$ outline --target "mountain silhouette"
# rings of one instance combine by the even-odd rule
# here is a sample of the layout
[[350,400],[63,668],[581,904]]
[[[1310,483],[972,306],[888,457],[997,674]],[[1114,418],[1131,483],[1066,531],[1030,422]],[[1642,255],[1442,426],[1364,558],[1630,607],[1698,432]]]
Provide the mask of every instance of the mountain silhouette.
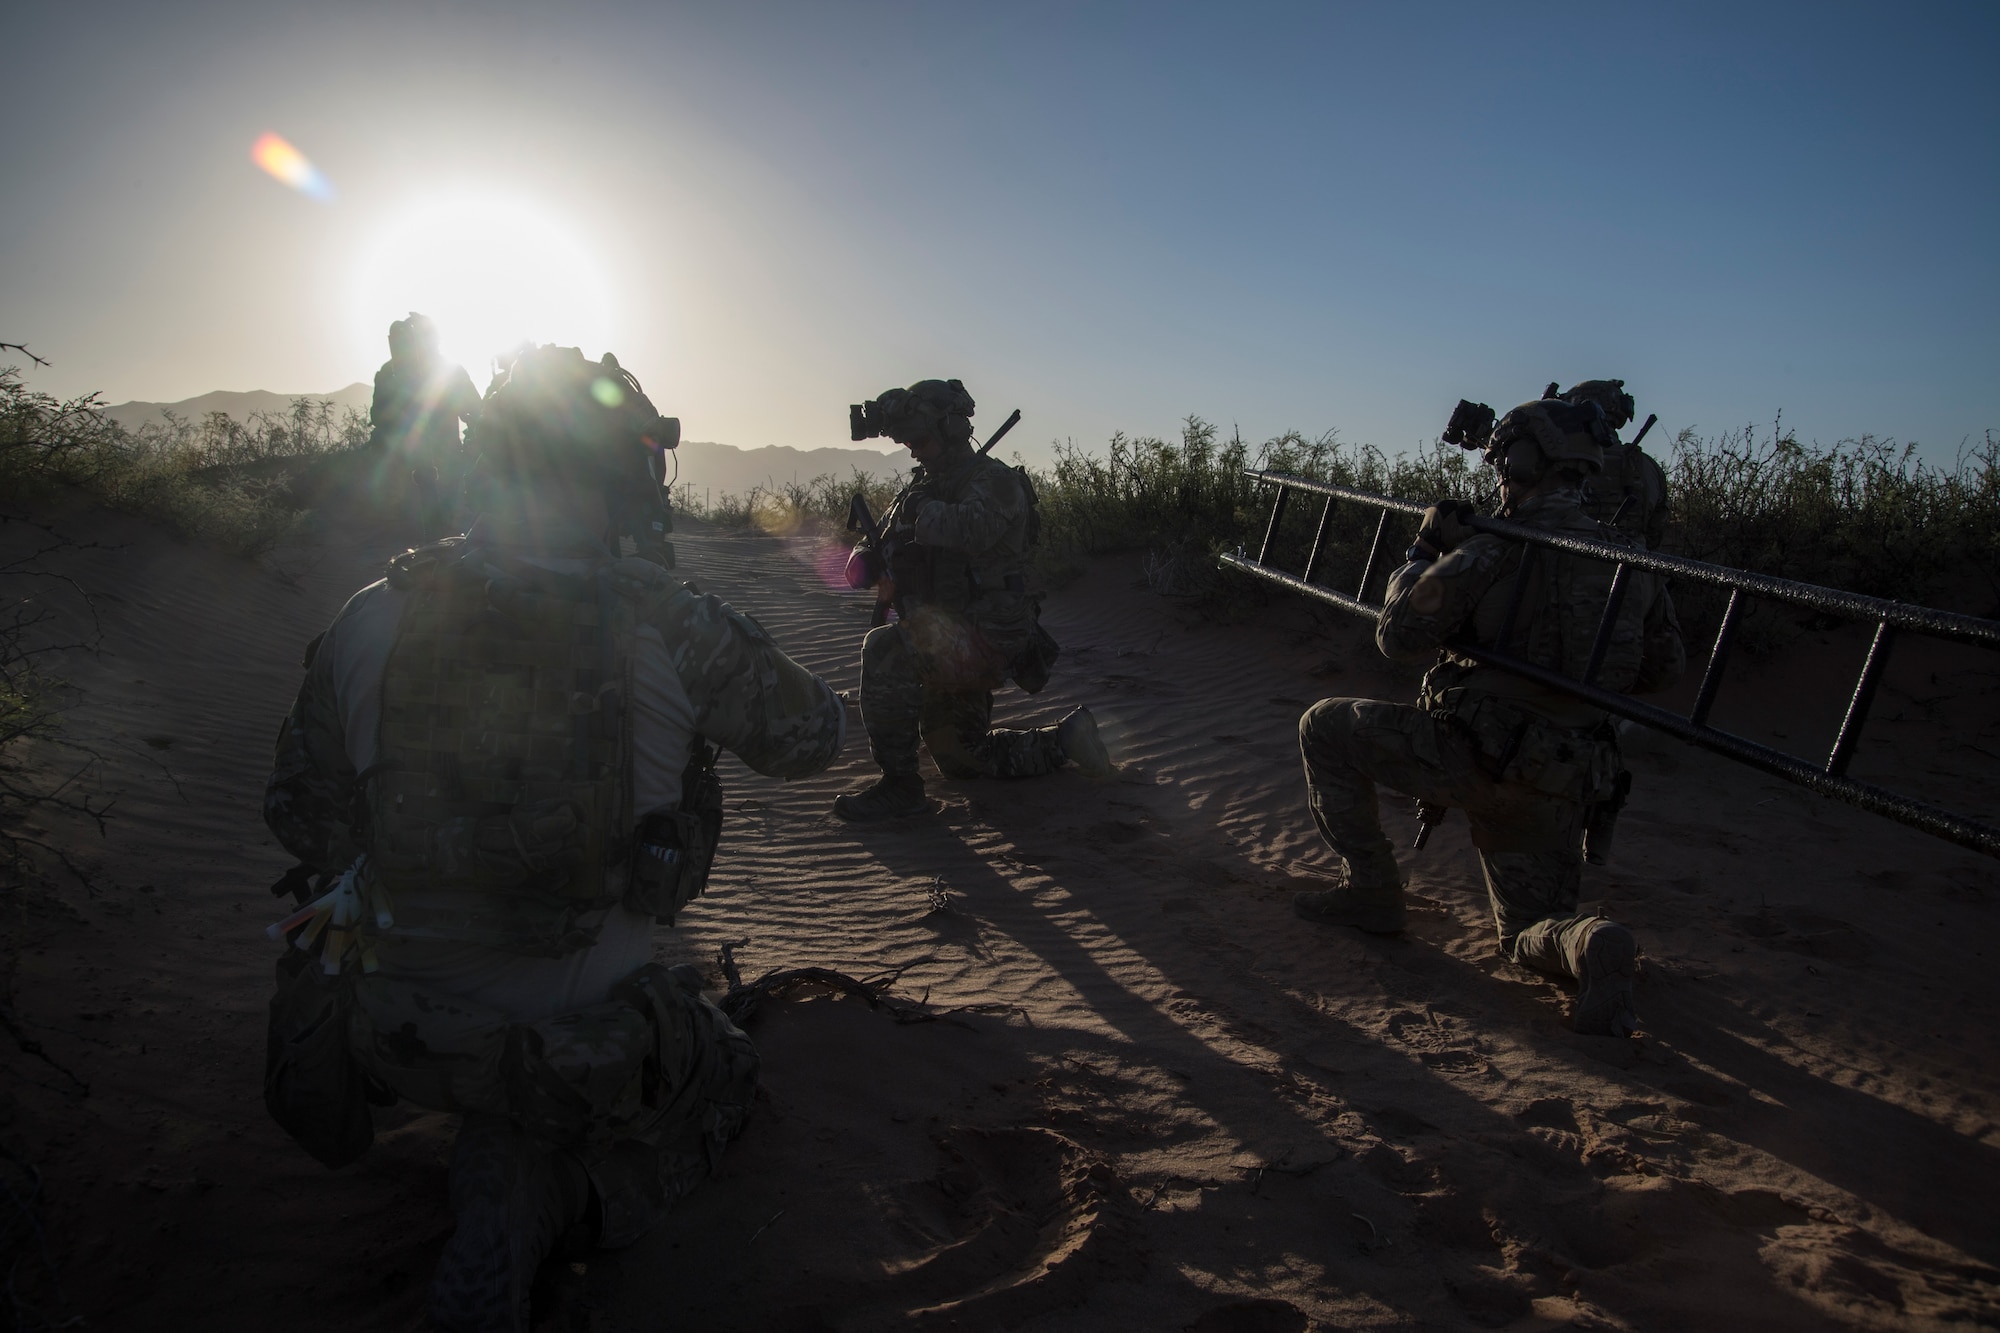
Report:
[[[785,446],[765,446],[747,450],[721,443],[687,440],[678,449],[678,495],[714,499],[748,493],[752,488],[773,489],[792,482],[806,482],[828,473],[845,479],[855,467],[878,477],[907,471],[912,463],[905,451],[884,452],[864,447],[828,447],[801,449]],[[371,405],[372,385],[358,382],[325,394],[285,394],[268,391],[216,391],[176,402],[131,401],[106,408],[106,415],[129,430],[164,422],[168,413],[197,425],[208,413],[221,412],[244,424],[254,415],[285,416],[299,396],[333,403],[336,413],[350,407],[365,415]]]

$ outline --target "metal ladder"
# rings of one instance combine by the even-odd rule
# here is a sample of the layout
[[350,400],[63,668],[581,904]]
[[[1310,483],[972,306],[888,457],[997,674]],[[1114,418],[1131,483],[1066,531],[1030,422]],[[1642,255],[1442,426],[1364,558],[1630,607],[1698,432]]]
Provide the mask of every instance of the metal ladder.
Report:
[[[1496,648],[1450,644],[1453,654],[1513,673],[1795,784],[1988,855],[2000,857],[2000,829],[1885,788],[1846,775],[1896,638],[1903,631],[1990,648],[2000,648],[2000,621],[1897,602],[1522,526],[1496,517],[1473,516],[1469,525],[1478,531],[1529,544],[1529,560],[1540,547],[1612,562],[1617,568],[1584,675],[1572,678],[1507,653],[1514,616],[1509,609]],[[1877,628],[1832,749],[1823,764],[1773,748],[1707,724],[1735,641],[1740,614],[1747,598],[1764,598],[1851,620],[1874,621]],[[1383,562],[1392,514],[1422,515],[1423,504],[1277,472],[1248,471],[1249,479],[1277,487],[1271,517],[1254,560],[1240,552],[1219,557],[1223,565],[1369,619],[1379,620],[1383,606],[1365,599],[1378,574],[1388,577]],[[1632,567],[1730,591],[1694,704],[1686,716],[1600,687],[1596,683]],[[1313,581],[1338,503],[1343,500],[1381,511],[1360,581],[1352,596]],[[1305,565],[1296,576],[1268,564],[1290,499],[1295,492],[1327,497]]]

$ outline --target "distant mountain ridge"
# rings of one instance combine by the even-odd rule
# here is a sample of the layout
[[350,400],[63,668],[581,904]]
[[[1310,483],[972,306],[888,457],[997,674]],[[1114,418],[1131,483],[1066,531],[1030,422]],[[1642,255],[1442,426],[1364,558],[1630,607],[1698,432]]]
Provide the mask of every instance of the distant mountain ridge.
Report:
[[241,391],[216,391],[176,402],[155,402],[133,401],[105,408],[105,416],[130,430],[136,430],[146,424],[163,422],[168,411],[187,421],[198,422],[211,412],[222,412],[242,423],[257,414],[280,416],[289,413],[292,402],[301,397],[331,402],[337,411],[350,407],[364,415],[369,411],[372,399],[372,384],[357,382],[329,393],[283,394],[263,390]]
[[[746,450],[725,444],[688,440],[679,447],[677,490],[690,499],[746,494],[753,488],[769,489],[830,474],[845,479],[855,468],[882,478],[908,470],[912,463],[904,450],[887,453],[865,448],[823,447],[803,450],[786,446],[767,446]],[[171,403],[133,401],[106,408],[106,416],[131,430],[164,421],[166,412],[195,423],[211,412],[222,412],[242,423],[257,414],[280,416],[289,412],[293,400],[302,397],[331,402],[337,411],[350,407],[365,415],[371,406],[372,385],[358,382],[330,393],[290,395],[263,391],[218,391]]]
[[845,480],[855,468],[883,479],[908,470],[912,463],[906,452],[887,454],[868,449],[826,447],[804,450],[783,446],[768,446],[747,450],[712,442],[684,441],[678,449],[679,475],[675,488],[679,495],[703,502],[726,495],[745,495],[753,488],[770,490],[792,482],[804,483],[828,474]]

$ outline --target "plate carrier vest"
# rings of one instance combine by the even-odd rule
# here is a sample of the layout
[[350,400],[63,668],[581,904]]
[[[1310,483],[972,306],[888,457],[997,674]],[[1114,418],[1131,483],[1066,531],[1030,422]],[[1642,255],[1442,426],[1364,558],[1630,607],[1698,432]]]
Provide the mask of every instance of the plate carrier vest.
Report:
[[389,908],[380,935],[478,944],[528,955],[561,957],[595,941],[581,917],[619,902],[665,919],[703,890],[720,828],[721,794],[711,748],[694,736],[680,809],[647,817],[634,840],[630,691],[636,622],[629,578],[605,561],[583,575],[552,572],[450,540],[406,554],[391,565],[390,581],[411,593],[384,674],[377,764],[364,777],[363,836],[372,894]]

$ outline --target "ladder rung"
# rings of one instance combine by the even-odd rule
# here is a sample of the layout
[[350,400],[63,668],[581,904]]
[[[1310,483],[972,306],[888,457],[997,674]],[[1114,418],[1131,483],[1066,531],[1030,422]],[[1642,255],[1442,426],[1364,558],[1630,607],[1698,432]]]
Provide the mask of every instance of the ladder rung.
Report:
[[1730,594],[1689,720],[1696,726],[1704,726],[1717,696],[1726,663],[1732,649],[1742,602],[1742,591],[1733,589]]
[[1290,495],[1290,488],[1279,483],[1274,501],[1270,522],[1258,555],[1258,564],[1268,563],[1268,559],[1280,527]]
[[1315,535],[1301,578],[1305,582],[1310,583],[1329,531],[1334,508],[1337,502],[1337,497],[1329,495],[1318,524]]
[[1595,684],[1599,676],[1628,587],[1628,565],[1620,563],[1616,568],[1605,606],[1592,647],[1583,679],[1586,684]]
[[1893,645],[1896,631],[1887,621],[1879,623],[1839,733],[1826,765],[1827,774],[1843,777],[1850,763]]
[[1355,595],[1357,600],[1365,601],[1369,584],[1380,561],[1386,539],[1386,531],[1391,513],[1385,509],[1381,513],[1361,579]]

